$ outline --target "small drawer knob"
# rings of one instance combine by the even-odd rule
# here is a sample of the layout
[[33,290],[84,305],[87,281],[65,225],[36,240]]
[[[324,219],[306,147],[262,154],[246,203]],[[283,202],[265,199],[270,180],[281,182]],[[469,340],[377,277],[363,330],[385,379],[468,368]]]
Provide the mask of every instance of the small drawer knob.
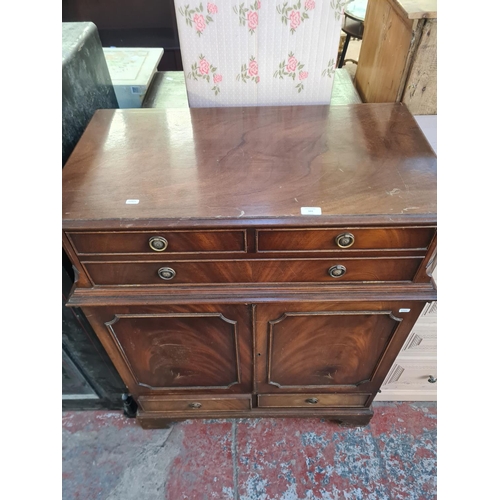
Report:
[[342,233],[335,238],[335,241],[338,247],[343,248],[343,249],[351,247],[354,243],[355,242],[355,238],[353,234],[349,233]]
[[160,236],[154,236],[149,239],[149,245],[151,249],[157,252],[161,252],[165,250],[166,249],[168,245],[168,241],[164,238]]
[[175,270],[169,267],[163,267],[158,270],[158,274],[161,279],[165,280],[169,280],[173,279],[176,275],[176,274]]
[[202,404],[198,402],[192,402],[194,403],[189,403],[189,408],[198,409],[202,407]]
[[428,382],[433,384],[437,382],[437,378],[436,378],[431,375],[430,377],[429,375]]
[[338,278],[342,276],[346,273],[346,269],[347,268],[342,265],[336,265],[329,268],[328,272],[330,276],[334,278]]
[[311,404],[317,404],[319,400],[316,398],[309,398],[305,400],[306,403]]

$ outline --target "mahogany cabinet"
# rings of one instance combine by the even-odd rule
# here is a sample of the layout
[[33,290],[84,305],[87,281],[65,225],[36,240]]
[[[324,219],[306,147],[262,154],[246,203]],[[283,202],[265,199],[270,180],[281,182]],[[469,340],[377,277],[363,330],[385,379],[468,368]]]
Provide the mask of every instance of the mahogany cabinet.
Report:
[[81,307],[139,407],[138,419],[144,427],[158,427],[184,418],[318,416],[350,425],[366,425],[373,414],[371,405],[422,310],[437,297],[431,274],[436,262],[436,157],[410,113],[402,104],[336,106],[98,111],[63,171],[63,243],[78,275],[68,306]]

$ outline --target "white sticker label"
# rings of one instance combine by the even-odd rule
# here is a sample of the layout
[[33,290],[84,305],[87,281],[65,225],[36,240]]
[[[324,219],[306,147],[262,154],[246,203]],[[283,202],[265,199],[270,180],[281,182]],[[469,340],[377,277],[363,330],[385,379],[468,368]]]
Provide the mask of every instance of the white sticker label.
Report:
[[301,214],[304,215],[321,215],[322,213],[322,211],[320,207],[301,207]]
[[399,312],[402,313],[406,313],[411,311],[411,309],[407,308],[403,308],[399,309]]
[[139,204],[140,199],[127,199],[125,203],[128,204]]

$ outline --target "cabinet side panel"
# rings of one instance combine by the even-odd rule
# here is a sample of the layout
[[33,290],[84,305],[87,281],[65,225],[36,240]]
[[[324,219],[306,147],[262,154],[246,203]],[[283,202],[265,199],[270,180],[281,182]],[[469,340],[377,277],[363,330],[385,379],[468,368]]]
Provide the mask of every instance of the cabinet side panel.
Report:
[[364,102],[393,102],[397,100],[398,92],[405,68],[412,35],[412,21],[402,18],[398,12],[394,9],[388,0],[369,1],[365,21],[365,29],[355,79],[355,85]]

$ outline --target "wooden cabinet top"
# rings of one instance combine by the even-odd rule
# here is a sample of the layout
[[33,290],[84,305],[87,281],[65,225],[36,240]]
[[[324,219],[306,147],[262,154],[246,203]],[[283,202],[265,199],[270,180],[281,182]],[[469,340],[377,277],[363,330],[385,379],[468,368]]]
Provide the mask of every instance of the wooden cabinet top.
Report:
[[[96,113],[63,170],[63,225],[65,229],[96,228],[188,227],[198,225],[256,225],[269,224],[318,226],[332,224],[384,224],[411,223],[434,224],[436,220],[436,157],[409,111],[400,103],[339,106],[311,106],[289,107],[101,110]],[[319,207],[322,215],[301,215],[301,207]]]
[[428,18],[430,19],[437,18],[437,0],[393,0],[394,4],[399,8],[403,15],[409,19],[417,19]]

